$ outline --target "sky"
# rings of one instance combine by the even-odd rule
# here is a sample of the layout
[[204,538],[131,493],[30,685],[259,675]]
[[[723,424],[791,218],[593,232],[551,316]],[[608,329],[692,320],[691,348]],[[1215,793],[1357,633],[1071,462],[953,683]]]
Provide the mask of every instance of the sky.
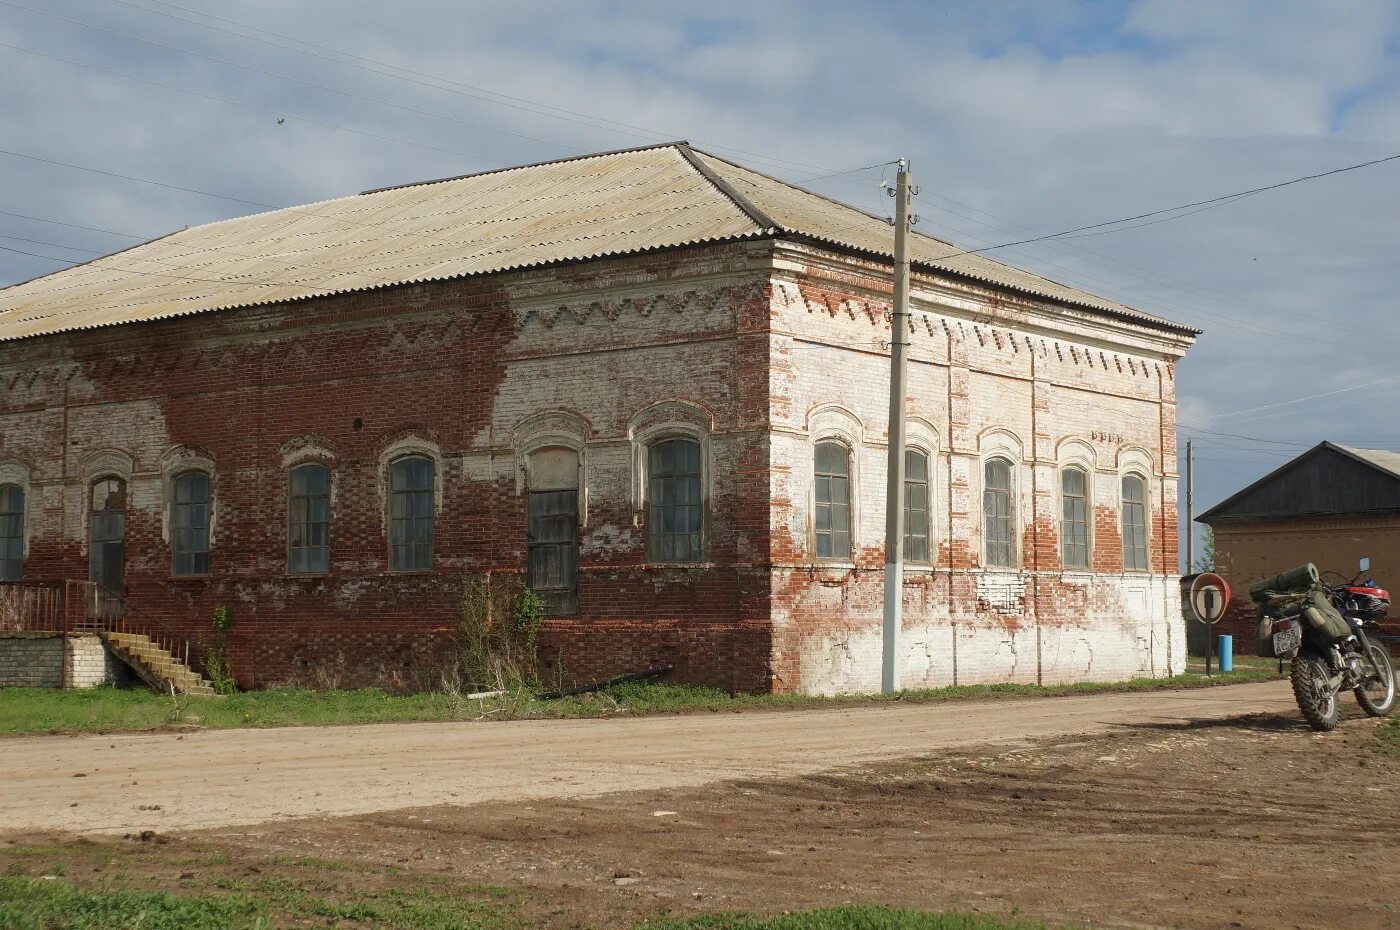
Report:
[[[970,248],[991,245],[1240,191],[1400,153],[1400,0],[1140,0],[837,3],[830,0],[718,0],[684,5],[646,0],[406,0],[393,4],[360,0],[0,0],[0,287],[188,225],[405,182],[679,138],[869,210],[888,211],[879,168],[818,177],[907,156],[914,168],[921,230]],[[1177,371],[1181,439],[1195,445],[1197,514],[1324,438],[1360,447],[1400,449],[1400,374],[1394,363],[1400,290],[1400,160],[1279,189],[1135,228],[993,251],[993,257],[1205,330]]]

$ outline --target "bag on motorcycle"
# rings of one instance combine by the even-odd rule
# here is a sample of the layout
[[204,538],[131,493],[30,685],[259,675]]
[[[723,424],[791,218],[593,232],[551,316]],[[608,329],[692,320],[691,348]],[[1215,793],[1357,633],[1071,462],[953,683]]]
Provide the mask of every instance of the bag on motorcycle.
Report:
[[1311,588],[1319,582],[1319,574],[1314,564],[1310,563],[1262,580],[1249,586],[1250,598],[1257,603],[1263,603],[1271,593],[1280,593]]
[[1344,639],[1352,633],[1350,626],[1342,615],[1332,605],[1325,592],[1319,588],[1313,592],[1309,600],[1305,604],[1302,614],[1310,626],[1332,640]]

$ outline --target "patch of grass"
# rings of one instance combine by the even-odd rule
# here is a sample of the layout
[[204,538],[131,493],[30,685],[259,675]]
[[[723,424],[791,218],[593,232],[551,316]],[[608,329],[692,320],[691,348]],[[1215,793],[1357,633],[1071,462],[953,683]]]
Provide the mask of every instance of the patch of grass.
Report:
[[232,894],[175,894],[126,888],[86,889],[62,880],[0,876],[0,926],[10,930],[255,930],[314,923],[332,927],[344,920],[388,930],[515,930],[523,925],[513,906],[496,898],[485,901],[462,894],[439,893],[418,889],[395,889],[341,893],[337,886],[318,883],[308,891],[308,883],[280,877],[243,884]]
[[763,917],[740,914],[722,914],[675,920],[644,923],[637,930],[1045,930],[1045,924],[1023,920],[962,913],[940,913],[893,909],[876,906],[846,906],[821,909],[786,915]]
[[[416,721],[453,721],[481,719],[570,718],[676,713],[815,708],[896,701],[923,702],[1069,695],[1190,688],[1269,680],[1277,676],[1276,665],[1239,664],[1232,673],[1207,677],[1190,672],[1169,678],[1149,678],[1118,682],[1090,682],[1045,686],[1018,684],[971,685],[899,692],[894,695],[846,695],[831,697],[792,695],[731,695],[720,689],[659,682],[623,684],[600,693],[544,702],[522,694],[503,700],[468,700],[459,695],[436,692],[394,696],[377,689],[330,691],[283,689],[241,693],[222,698],[185,697],[185,716],[211,728],[262,727]],[[170,699],[144,690],[104,688],[75,691],[39,689],[0,689],[0,733],[148,730],[170,726]]]
[[1377,735],[1385,748],[1392,752],[1400,753],[1400,717],[1391,717],[1378,728]]

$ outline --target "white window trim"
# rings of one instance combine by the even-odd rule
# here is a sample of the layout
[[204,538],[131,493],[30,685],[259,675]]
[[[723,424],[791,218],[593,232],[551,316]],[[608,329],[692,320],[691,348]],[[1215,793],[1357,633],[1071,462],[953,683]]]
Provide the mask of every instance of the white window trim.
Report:
[[[1054,519],[1057,530],[1057,551],[1062,573],[1081,575],[1092,573],[1096,548],[1095,529],[1095,498],[1098,484],[1097,475],[1099,468],[1094,448],[1088,441],[1072,435],[1062,440],[1057,446],[1056,485],[1055,493],[1056,507]],[[1087,566],[1082,567],[1072,567],[1064,565],[1063,556],[1064,472],[1070,468],[1079,468],[1085,473]]]
[[1142,575],[1153,575],[1153,525],[1155,513],[1153,506],[1153,487],[1150,475],[1137,467],[1129,467],[1119,473],[1117,481],[1118,509],[1118,524],[1120,544],[1120,559],[1125,548],[1125,515],[1126,501],[1123,495],[1123,482],[1129,477],[1135,477],[1143,482],[1143,508],[1145,555],[1146,567],[1142,569],[1130,569],[1123,563],[1122,570],[1123,574]]
[[649,452],[652,445],[668,439],[689,438],[700,443],[702,502],[702,550],[707,546],[710,529],[709,509],[713,494],[712,444],[711,439],[713,424],[709,413],[696,405],[676,399],[649,405],[631,419],[628,429],[631,457],[631,498],[634,526],[644,527],[646,507],[650,493]]
[[[917,452],[923,454],[927,461],[927,508],[928,514],[927,559],[920,561],[904,560],[905,564],[919,570],[930,568],[937,563],[938,547],[937,516],[938,457],[936,451],[927,447],[922,439],[918,442],[906,442],[906,452]],[[901,493],[900,508],[905,506],[903,493]],[[908,528],[906,524],[905,528],[906,536]],[[908,480],[906,469],[906,485]]]
[[[188,447],[178,446],[167,451],[161,461],[161,489],[162,539],[170,550],[172,572],[174,555],[172,530],[175,480],[187,472],[204,472],[209,478],[209,502],[208,549],[211,555],[215,547],[217,518],[217,477],[214,463],[211,457],[200,451]],[[130,510],[130,484],[128,480],[128,510]]]
[[[439,555],[438,535],[439,527],[437,521],[443,509],[444,463],[439,446],[434,442],[418,435],[413,434],[401,437],[384,447],[380,454],[377,481],[380,495],[381,525],[384,546],[385,572],[410,574],[435,571]],[[390,465],[406,457],[426,457],[432,461],[434,472],[433,494],[434,528],[432,563],[428,568],[402,569],[392,569],[392,535],[390,515],[391,485]]]
[[[806,487],[806,517],[807,561],[812,564],[826,566],[851,566],[862,547],[861,519],[863,498],[861,481],[862,475],[863,423],[852,410],[837,404],[826,404],[813,408],[808,415],[808,428],[809,438],[804,472]],[[850,552],[847,556],[834,558],[818,557],[816,551],[815,508],[815,458],[817,445],[825,441],[835,441],[846,446],[850,468]]]
[[512,433],[512,448],[515,458],[516,493],[523,496],[529,488],[530,455],[542,449],[556,447],[572,449],[578,456],[578,520],[581,534],[588,521],[588,500],[589,496],[587,439],[590,427],[586,421],[570,412],[555,410],[535,414],[521,421]]
[[[975,502],[979,532],[978,549],[980,567],[987,572],[1019,572],[1023,570],[1022,533],[1028,521],[1022,489],[1026,486],[1024,444],[1019,437],[1009,429],[994,427],[985,431],[979,438],[979,448]],[[990,565],[987,556],[987,538],[985,512],[986,467],[989,461],[997,458],[1004,459],[1010,464],[1012,511],[1014,516],[1011,537],[1012,565]]]

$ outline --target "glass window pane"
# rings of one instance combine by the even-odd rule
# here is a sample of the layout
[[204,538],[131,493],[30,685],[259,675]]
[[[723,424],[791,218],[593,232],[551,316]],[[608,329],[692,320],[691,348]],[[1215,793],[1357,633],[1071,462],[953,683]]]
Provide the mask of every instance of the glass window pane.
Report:
[[18,485],[0,485],[0,581],[18,581],[22,574],[23,536],[23,512],[24,508],[23,491]]

